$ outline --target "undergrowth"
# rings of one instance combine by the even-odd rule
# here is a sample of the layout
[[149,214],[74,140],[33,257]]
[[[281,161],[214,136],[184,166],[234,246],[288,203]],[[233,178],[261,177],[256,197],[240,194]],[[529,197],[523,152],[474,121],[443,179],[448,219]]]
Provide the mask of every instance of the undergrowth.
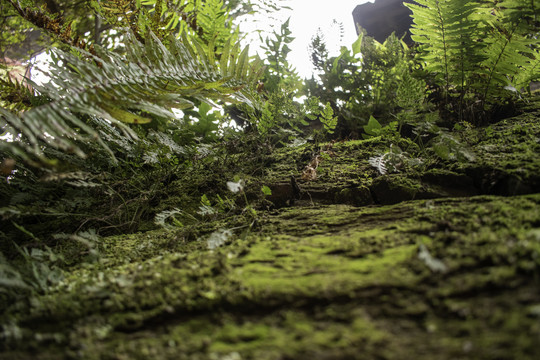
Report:
[[[350,47],[342,47],[339,56],[329,56],[323,37],[314,36],[311,48],[316,74],[310,79],[302,80],[287,59],[293,39],[288,20],[263,40],[264,58],[251,54],[241,41],[243,35],[234,18],[253,3],[190,0],[160,1],[92,1],[78,10],[65,5],[64,9],[50,9],[41,2],[2,0],[2,51],[22,41],[18,30],[37,28],[48,36],[52,59],[49,82],[42,85],[14,80],[6,63],[0,70],[0,124],[3,134],[0,144],[0,217],[0,304],[42,293],[62,278],[62,269],[99,258],[98,244],[103,236],[150,230],[160,226],[172,231],[203,222],[231,220],[232,226],[212,230],[207,242],[211,248],[228,242],[233,233],[251,229],[260,217],[260,209],[268,207],[269,185],[261,181],[277,147],[298,147],[309,142],[314,150],[306,155],[305,164],[316,170],[323,153],[330,157],[330,150],[321,144],[331,140],[380,138],[390,145],[368,161],[381,174],[431,166],[425,159],[472,162],[475,157],[453,131],[495,121],[498,113],[512,111],[519,102],[526,102],[532,80],[539,80],[538,25],[538,3],[524,0],[480,1],[422,0],[408,6],[413,10],[413,46],[393,35],[381,44],[363,33]],[[415,152],[396,144],[414,143]],[[276,8],[275,1],[266,1],[266,10]],[[228,180],[236,190],[227,191]]]

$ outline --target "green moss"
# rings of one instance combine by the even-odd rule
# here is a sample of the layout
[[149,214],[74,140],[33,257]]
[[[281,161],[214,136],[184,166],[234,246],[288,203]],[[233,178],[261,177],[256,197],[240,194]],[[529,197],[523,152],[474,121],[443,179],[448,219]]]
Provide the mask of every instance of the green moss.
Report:
[[[150,250],[139,252],[136,244],[165,241],[172,235],[162,231],[106,239],[106,252],[112,256],[117,250],[120,261],[86,266],[72,271],[67,278],[47,295],[36,296],[28,307],[13,307],[8,318],[22,329],[23,340],[8,339],[11,348],[26,349],[39,348],[44,358],[69,356],[93,359],[121,358],[206,359],[234,357],[236,353],[243,359],[269,359],[314,357],[355,358],[360,347],[365,358],[398,358],[405,352],[416,358],[429,359],[436,353],[440,359],[510,357],[515,353],[526,359],[538,354],[534,340],[540,333],[537,318],[531,316],[531,306],[538,304],[540,247],[534,228],[540,223],[540,195],[509,198],[483,197],[464,199],[417,201],[389,206],[360,208],[338,205],[283,209],[264,218],[259,230],[214,251],[207,250],[202,240],[187,243],[171,253]],[[434,273],[417,254],[419,242],[424,243],[432,257],[442,261],[447,267],[446,273]]]
[[[256,165],[221,167],[214,173],[201,166],[190,184],[178,179],[170,185],[171,197],[155,206],[157,211],[179,207],[192,213],[198,208],[201,193],[212,197],[226,192],[225,183],[236,174],[247,174],[249,199],[260,213],[250,230],[239,229],[229,243],[212,251],[207,248],[206,237],[215,230],[235,228],[254,221],[241,213],[244,205],[239,199],[232,216],[203,219],[178,230],[160,230],[103,238],[98,247],[101,260],[66,269],[64,280],[44,294],[34,294],[30,301],[13,304],[3,315],[2,358],[169,359],[234,359],[381,358],[449,359],[538,358],[540,286],[540,195],[467,197],[477,193],[535,192],[540,171],[537,145],[540,134],[535,107],[519,117],[492,125],[492,129],[467,129],[478,161],[472,163],[443,162],[425,158],[430,167],[426,172],[406,168],[400,173],[381,175],[368,162],[369,157],[385,150],[390,144],[382,138],[322,145],[279,149]],[[282,209],[263,212],[262,184],[283,190]],[[303,169],[319,151],[328,151],[318,169],[319,177],[311,181],[300,180]],[[295,176],[302,190],[302,198],[294,200],[289,176]],[[430,156],[405,140],[400,140],[413,156]],[[429,261],[444,265],[435,268]]]

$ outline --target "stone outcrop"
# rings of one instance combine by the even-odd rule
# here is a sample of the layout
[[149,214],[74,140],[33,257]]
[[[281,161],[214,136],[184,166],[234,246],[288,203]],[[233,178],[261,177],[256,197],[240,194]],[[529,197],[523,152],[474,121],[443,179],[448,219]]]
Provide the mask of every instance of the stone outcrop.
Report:
[[353,12],[353,16],[355,24],[363,28],[367,31],[368,35],[374,37],[377,41],[382,42],[394,31],[398,37],[405,35],[405,41],[409,44],[413,43],[410,37],[409,29],[412,22],[411,16],[411,11],[403,5],[403,0],[377,0],[373,3],[369,2],[356,7]]

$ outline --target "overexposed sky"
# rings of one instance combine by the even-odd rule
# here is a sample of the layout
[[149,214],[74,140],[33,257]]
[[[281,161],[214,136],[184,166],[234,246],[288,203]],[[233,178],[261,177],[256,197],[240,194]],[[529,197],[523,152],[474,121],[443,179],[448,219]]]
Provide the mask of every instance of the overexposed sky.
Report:
[[[258,37],[255,33],[256,29],[271,32],[274,27],[278,32],[282,22],[290,16],[290,29],[295,39],[291,46],[292,50],[288,59],[302,77],[311,77],[312,69],[308,47],[313,36],[317,33],[317,29],[321,28],[326,40],[327,47],[331,56],[338,54],[341,46],[349,47],[357,38],[352,12],[356,6],[369,1],[367,0],[290,0],[286,3],[293,10],[284,10],[277,13],[275,17],[270,17],[266,14],[257,14],[255,18],[241,24],[241,30],[249,33],[245,42],[250,44],[253,50],[257,50]],[[340,27],[333,24],[333,20],[343,24],[344,36],[340,39]]]

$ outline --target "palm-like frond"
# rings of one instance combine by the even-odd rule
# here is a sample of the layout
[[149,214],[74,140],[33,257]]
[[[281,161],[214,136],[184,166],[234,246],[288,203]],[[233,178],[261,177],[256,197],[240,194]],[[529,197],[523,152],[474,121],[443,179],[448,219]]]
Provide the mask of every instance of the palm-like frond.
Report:
[[18,141],[0,143],[0,148],[6,148],[20,155],[29,154],[40,156],[42,143],[83,156],[83,151],[74,144],[74,140],[101,141],[97,131],[92,125],[95,119],[105,119],[123,130],[124,136],[135,138],[135,134],[127,124],[145,124],[156,118],[174,118],[171,108],[185,109],[199,102],[209,102],[220,100],[231,102],[240,102],[256,108],[258,95],[253,87],[262,70],[261,60],[250,62],[247,48],[240,52],[239,45],[228,42],[225,46],[224,53],[219,62],[206,54],[196,40],[188,40],[185,35],[179,40],[171,36],[167,47],[151,32],[144,44],[138,41],[131,32],[126,37],[127,56],[121,56],[103,49],[96,49],[97,56],[83,53],[87,60],[59,50],[55,54],[57,61],[51,72],[53,76],[49,84],[34,87],[50,98],[51,102],[25,112],[18,116],[4,110],[1,111],[0,126],[14,137],[18,137]]

